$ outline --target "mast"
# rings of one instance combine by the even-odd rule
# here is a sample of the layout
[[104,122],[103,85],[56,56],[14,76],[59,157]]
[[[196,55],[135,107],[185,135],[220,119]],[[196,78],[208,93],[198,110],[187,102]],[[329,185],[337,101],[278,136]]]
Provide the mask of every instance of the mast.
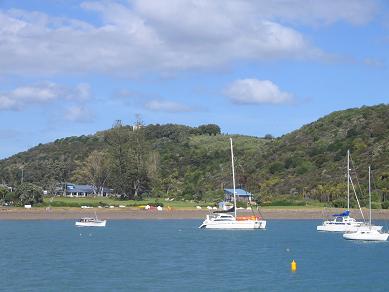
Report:
[[236,200],[235,180],[234,163],[234,158],[233,149],[232,138],[230,138],[231,150],[231,157],[232,167],[233,183],[234,202],[234,214],[235,218],[237,217],[237,213]]
[[371,167],[370,164],[368,170],[369,168],[369,224],[371,227]]
[[350,150],[347,150],[347,208],[348,212],[350,208],[350,158]]

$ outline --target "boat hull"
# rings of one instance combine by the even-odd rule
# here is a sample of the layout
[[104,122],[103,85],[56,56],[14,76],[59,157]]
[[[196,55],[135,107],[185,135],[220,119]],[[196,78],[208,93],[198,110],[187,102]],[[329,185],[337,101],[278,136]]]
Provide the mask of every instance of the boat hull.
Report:
[[103,220],[99,222],[77,222],[76,221],[75,226],[80,227],[105,227],[106,225],[106,220]]
[[388,233],[372,232],[355,232],[353,233],[347,233],[343,234],[343,238],[349,240],[369,241],[385,241],[388,239],[389,235]]
[[326,225],[321,225],[317,226],[317,231],[330,232],[355,232],[359,230],[367,230],[371,229],[379,231],[382,229],[382,226],[372,226],[372,227],[360,225],[354,225],[338,224],[340,225],[334,224],[328,224]]
[[223,222],[219,221],[205,220],[201,226],[198,228],[215,229],[238,229],[243,230],[248,229],[246,230],[259,229],[265,229],[266,227],[266,221],[264,220],[257,220],[227,221]]

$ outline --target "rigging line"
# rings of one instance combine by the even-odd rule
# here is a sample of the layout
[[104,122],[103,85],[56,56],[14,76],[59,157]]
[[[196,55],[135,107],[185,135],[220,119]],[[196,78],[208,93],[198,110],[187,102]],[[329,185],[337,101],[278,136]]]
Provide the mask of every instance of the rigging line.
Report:
[[365,218],[361,208],[359,200],[357,196],[356,190],[355,189],[354,184],[350,175],[350,180],[354,193],[356,199],[358,204],[359,209],[363,219],[364,222],[365,220]]
[[353,167],[352,170],[353,168],[356,179],[359,190],[361,194],[361,197],[365,198],[365,195],[362,188],[361,187],[358,176],[356,169],[355,163],[353,161],[351,157],[351,154],[350,156],[350,160]]

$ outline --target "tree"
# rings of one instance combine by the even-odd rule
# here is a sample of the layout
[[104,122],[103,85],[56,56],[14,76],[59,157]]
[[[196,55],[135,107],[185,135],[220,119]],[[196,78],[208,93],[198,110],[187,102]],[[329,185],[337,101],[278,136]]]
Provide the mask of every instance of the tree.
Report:
[[205,125],[200,125],[198,128],[200,132],[200,134],[215,135],[220,134],[221,132],[221,130],[219,126],[215,124],[207,124]]
[[130,175],[132,183],[133,194],[134,198],[138,198],[140,194],[144,192],[148,189],[150,182],[148,174],[147,163],[150,159],[151,150],[149,146],[146,142],[144,126],[138,115],[136,124],[135,129],[130,135],[129,142],[129,161],[132,166],[130,169]]
[[19,205],[24,205],[28,204],[33,205],[37,203],[42,203],[43,201],[43,192],[41,188],[31,183],[21,183],[16,189],[15,194]]
[[110,178],[110,184],[115,188],[116,193],[120,194],[124,197],[128,197],[131,193],[132,189],[132,182],[130,177],[129,146],[129,138],[130,132],[128,127],[124,127],[120,120],[115,122],[115,124],[111,130],[106,133],[105,137],[105,141],[107,145],[109,160],[109,166],[111,175]]
[[81,165],[77,169],[73,176],[72,180],[82,183],[86,183],[90,184],[95,187],[98,192],[102,191],[105,184],[107,180],[109,173],[109,167],[107,153],[95,150],[91,153]]
[[0,202],[5,202],[5,199],[8,192],[8,189],[2,186],[0,186]]

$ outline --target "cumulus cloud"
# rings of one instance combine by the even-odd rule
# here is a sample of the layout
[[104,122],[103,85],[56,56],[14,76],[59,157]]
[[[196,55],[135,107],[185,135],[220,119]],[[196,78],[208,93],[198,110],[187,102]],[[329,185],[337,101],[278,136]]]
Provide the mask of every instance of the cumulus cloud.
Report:
[[95,116],[93,112],[92,112],[84,106],[73,106],[69,108],[65,111],[65,113],[64,118],[68,121],[82,123],[86,123],[91,122],[94,120]]
[[292,94],[282,91],[272,82],[268,80],[246,79],[236,80],[225,89],[225,95],[229,97],[232,102],[236,104],[282,104],[290,102],[293,98]]
[[0,74],[46,74],[84,72],[110,73],[132,75],[147,71],[160,72],[171,72],[196,68],[205,69],[226,65],[237,60],[264,60],[282,58],[318,58],[324,53],[312,46],[301,33],[287,24],[291,22],[296,23],[330,24],[340,20],[355,24],[363,24],[370,20],[377,8],[375,1],[361,0],[350,0],[304,1],[298,0],[274,1],[174,0],[159,1],[151,0],[132,0],[127,4],[123,2],[105,1],[83,2],[80,9],[94,13],[102,20],[97,24],[76,19],[53,17],[45,13],[20,10],[0,10],[0,55],[8,58],[0,58]]
[[63,99],[77,101],[82,101],[88,99],[90,96],[90,89],[88,84],[80,84],[74,88],[65,87],[57,84],[48,82],[48,83],[18,87],[11,91],[5,92],[0,92],[0,110],[21,110],[28,106],[36,104],[43,104],[52,102],[58,100]]
[[172,113],[185,112],[189,112],[193,110],[192,108],[184,104],[172,101],[164,100],[151,100],[146,103],[145,104],[145,108],[152,111],[168,112]]

